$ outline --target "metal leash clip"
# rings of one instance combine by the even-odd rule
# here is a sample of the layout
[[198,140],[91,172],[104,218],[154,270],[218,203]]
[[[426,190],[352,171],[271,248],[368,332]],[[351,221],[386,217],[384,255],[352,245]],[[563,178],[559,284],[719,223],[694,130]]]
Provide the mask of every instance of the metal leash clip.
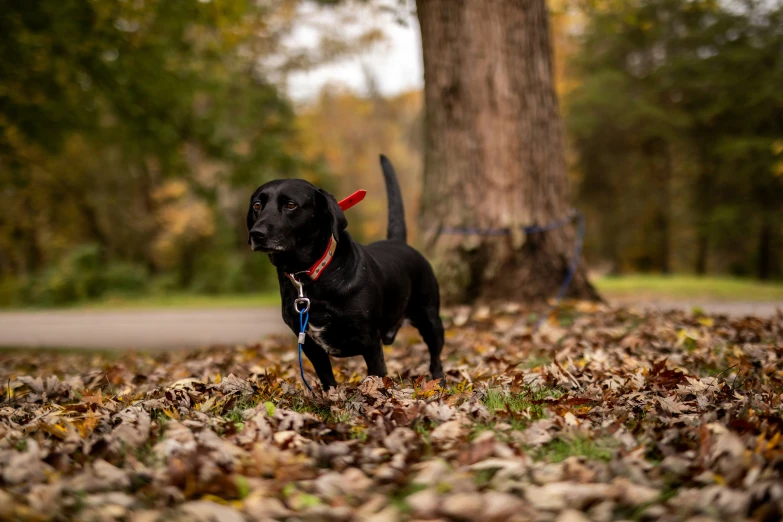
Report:
[[[298,297],[295,299],[294,304],[295,311],[300,314],[308,312],[310,307],[310,300],[304,296],[303,289],[303,284],[297,280],[295,276],[290,274],[286,274],[291,282],[296,288],[298,292]],[[300,310],[300,305],[304,304],[304,308]]]

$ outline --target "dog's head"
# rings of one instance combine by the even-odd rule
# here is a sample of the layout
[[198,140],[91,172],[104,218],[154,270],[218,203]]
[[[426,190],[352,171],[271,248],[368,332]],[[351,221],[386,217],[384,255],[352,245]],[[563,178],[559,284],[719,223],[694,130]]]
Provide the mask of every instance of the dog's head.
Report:
[[340,231],[346,228],[347,221],[335,198],[327,192],[314,186],[306,181],[298,179],[271,181],[258,188],[252,195],[247,215],[247,226],[249,233],[249,244],[253,250],[268,253],[275,264],[275,256],[283,254],[305,254],[316,245],[322,245],[327,240],[330,234],[338,239]]

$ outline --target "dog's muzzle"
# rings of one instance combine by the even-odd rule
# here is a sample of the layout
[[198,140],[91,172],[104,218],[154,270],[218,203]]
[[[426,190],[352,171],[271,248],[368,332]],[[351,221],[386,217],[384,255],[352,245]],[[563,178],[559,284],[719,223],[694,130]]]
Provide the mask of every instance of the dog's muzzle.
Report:
[[268,233],[266,227],[260,230],[255,228],[250,233],[250,245],[252,250],[268,253],[282,252],[286,250],[279,240],[268,237]]
[[269,232],[268,227],[261,225],[263,226],[256,226],[251,229],[249,233],[250,237],[250,246],[253,251],[273,251],[277,249],[270,245],[267,237]]

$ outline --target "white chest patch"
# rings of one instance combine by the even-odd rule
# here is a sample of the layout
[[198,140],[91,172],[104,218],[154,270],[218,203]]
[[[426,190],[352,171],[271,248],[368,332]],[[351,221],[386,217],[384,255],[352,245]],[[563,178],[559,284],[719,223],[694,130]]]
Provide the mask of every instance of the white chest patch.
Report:
[[317,327],[311,324],[308,324],[308,335],[312,338],[314,342],[330,355],[335,355],[340,353],[340,351],[328,345],[328,343],[324,340],[323,335],[325,333],[326,327]]

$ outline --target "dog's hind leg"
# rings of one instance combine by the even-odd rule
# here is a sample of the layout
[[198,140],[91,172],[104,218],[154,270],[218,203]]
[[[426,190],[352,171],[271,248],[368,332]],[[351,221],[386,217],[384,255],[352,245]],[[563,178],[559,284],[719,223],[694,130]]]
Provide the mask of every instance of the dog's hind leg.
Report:
[[444,345],[444,329],[437,308],[433,307],[428,307],[418,311],[412,315],[411,320],[412,324],[417,328],[428,348],[430,356],[430,370],[431,374],[434,379],[442,379],[444,375],[442,365],[440,358],[441,352]]
[[379,341],[375,346],[375,347],[364,352],[363,356],[367,365],[368,371],[368,375],[383,377],[387,375],[387,371],[383,351],[383,350]]

